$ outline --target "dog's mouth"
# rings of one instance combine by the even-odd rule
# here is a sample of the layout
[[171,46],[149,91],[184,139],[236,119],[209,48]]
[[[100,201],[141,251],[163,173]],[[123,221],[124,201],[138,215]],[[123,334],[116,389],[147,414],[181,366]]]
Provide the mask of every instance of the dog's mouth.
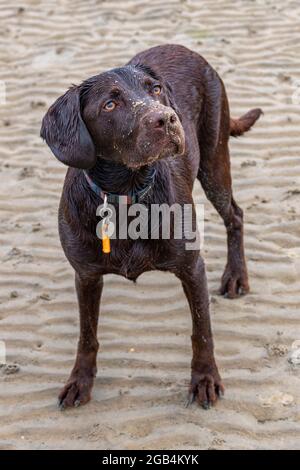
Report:
[[185,144],[184,133],[180,134],[176,134],[169,136],[168,143],[161,148],[157,150],[150,147],[147,156],[142,157],[138,159],[127,161],[122,161],[126,166],[135,170],[145,166],[151,166],[159,160],[170,157],[175,158],[183,156],[185,152]]
[[174,144],[175,148],[175,155],[178,156],[183,156],[185,152],[185,140],[183,131],[181,136],[177,135],[173,136],[172,140],[170,141]]

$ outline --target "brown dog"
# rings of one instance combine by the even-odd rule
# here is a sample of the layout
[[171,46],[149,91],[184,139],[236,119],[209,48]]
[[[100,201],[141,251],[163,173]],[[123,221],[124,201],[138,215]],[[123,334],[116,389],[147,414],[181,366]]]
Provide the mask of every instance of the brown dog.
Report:
[[116,239],[111,241],[111,253],[102,253],[100,241],[96,234],[96,209],[108,193],[108,200],[118,208],[121,195],[129,205],[134,201],[146,204],[193,204],[192,191],[195,178],[199,179],[207,196],[221,216],[227,229],[228,258],[222,279],[220,293],[231,298],[247,293],[249,289],[243,242],[243,213],[234,200],[232,194],[228,143],[230,135],[237,136],[250,129],[261,114],[260,108],[252,110],[239,119],[231,119],[224,85],[212,67],[198,54],[178,45],[166,45],[152,48],[135,56],[126,66],[97,75],[70,89],[51,106],[43,120],[41,134],[57,158],[70,167],[67,172],[59,210],[59,234],[64,252],[75,271],[75,280],[80,313],[80,336],[76,361],[68,381],[58,398],[62,408],[84,404],[90,400],[96,370],[98,314],[104,273],[116,273],[134,281],[143,272],[156,269],[174,273],[181,281],[190,306],[193,324],[192,341],[193,356],[189,400],[196,399],[205,408],[214,403],[219,395],[223,393],[223,387],[214,357],[213,344],[209,313],[209,301],[204,263],[198,250],[185,250],[185,239],[175,239],[173,225],[170,239]]

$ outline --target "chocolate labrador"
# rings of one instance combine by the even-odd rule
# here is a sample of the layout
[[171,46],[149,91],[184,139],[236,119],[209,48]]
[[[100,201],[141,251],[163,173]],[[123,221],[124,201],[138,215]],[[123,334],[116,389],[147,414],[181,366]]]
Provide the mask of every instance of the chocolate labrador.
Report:
[[223,219],[227,232],[228,257],[221,283],[220,293],[231,298],[247,293],[249,289],[243,242],[243,212],[233,199],[228,142],[230,136],[238,136],[249,130],[262,113],[261,109],[253,109],[238,119],[231,118],[224,85],[217,73],[200,55],[180,45],[161,45],[137,54],[127,65],[91,77],[78,86],[73,86],[50,107],[42,122],[41,135],[57,158],[68,167],[59,208],[59,231],[61,243],[67,258],[75,271],[75,281],[80,313],[80,334],[76,360],[69,379],[58,397],[61,408],[83,405],[89,401],[96,371],[96,360],[98,348],[97,326],[104,274],[113,273],[133,280],[146,271],[157,270],[173,272],[181,281],[192,315],[192,346],[191,379],[188,402],[195,400],[206,409],[214,403],[224,390],[215,360],[209,310],[209,300],[204,262],[199,253],[199,249],[187,250],[184,238],[176,239],[173,230],[169,239],[112,239],[107,252],[103,252],[102,245],[96,230],[99,219],[95,210],[105,200],[116,208],[122,203],[129,209],[134,202],[149,206],[153,204],[190,204],[193,208],[193,221],[195,216],[192,194],[194,180],[198,178],[208,198]]

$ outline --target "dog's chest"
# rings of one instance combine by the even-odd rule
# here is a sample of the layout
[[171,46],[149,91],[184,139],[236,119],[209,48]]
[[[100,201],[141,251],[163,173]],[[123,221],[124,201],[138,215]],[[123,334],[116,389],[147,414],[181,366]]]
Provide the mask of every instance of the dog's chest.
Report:
[[121,275],[131,280],[135,280],[144,272],[156,269],[156,264],[157,250],[148,240],[137,240],[133,241],[123,240],[111,240],[111,251],[109,257],[108,269],[113,273]]

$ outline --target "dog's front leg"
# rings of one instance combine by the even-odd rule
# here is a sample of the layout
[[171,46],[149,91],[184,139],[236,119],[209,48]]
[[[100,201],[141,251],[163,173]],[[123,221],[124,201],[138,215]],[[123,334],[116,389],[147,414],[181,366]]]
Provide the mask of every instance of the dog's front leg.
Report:
[[76,273],[75,278],[75,282],[79,306],[80,316],[80,335],[78,345],[76,361],[68,381],[59,396],[59,405],[62,409],[85,404],[90,400],[93,383],[97,370],[96,362],[99,345],[97,338],[97,330],[100,300],[103,286],[103,276],[91,277],[86,277]]
[[209,301],[205,268],[202,258],[199,255],[192,266],[185,267],[177,276],[180,278],[185,293],[190,306],[192,317],[192,348],[193,354],[191,366],[191,379],[188,403],[191,403],[195,399],[206,409],[217,400],[218,396],[223,394],[224,390],[215,360],[209,310]]

